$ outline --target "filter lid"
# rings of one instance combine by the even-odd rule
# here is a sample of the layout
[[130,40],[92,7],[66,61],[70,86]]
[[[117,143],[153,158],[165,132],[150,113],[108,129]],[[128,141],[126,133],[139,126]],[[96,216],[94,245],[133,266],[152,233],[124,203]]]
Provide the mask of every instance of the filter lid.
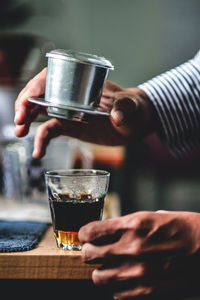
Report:
[[49,57],[57,58],[65,60],[77,62],[81,63],[94,65],[105,68],[114,70],[114,67],[110,61],[103,57],[86,53],[70,50],[59,49],[55,49],[47,53],[46,56]]

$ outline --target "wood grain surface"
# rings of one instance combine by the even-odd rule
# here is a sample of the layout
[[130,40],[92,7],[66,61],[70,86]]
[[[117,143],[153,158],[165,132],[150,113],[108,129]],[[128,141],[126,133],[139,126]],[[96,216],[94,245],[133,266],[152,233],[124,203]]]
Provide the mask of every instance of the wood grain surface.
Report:
[[70,251],[66,250],[58,249],[53,235],[53,231],[52,227],[50,227],[39,244],[35,249],[28,251],[20,252],[4,253],[0,253],[0,279],[91,279],[91,274],[96,265],[88,265],[82,262],[81,257],[81,251]]

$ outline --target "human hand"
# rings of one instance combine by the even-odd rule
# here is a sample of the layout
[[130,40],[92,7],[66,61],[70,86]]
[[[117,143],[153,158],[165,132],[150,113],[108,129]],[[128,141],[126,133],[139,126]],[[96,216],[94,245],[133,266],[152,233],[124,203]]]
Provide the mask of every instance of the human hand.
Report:
[[14,120],[16,124],[15,134],[19,137],[25,136],[28,132],[31,124],[37,117],[40,114],[46,114],[46,110],[41,106],[33,104],[28,101],[28,98],[33,97],[37,97],[44,94],[45,90],[47,68],[44,68],[44,69],[31,80],[30,80],[24,88],[19,94],[17,99],[15,103],[15,118]]
[[200,288],[199,284],[200,272],[200,259],[199,255],[200,245],[200,216],[198,213],[184,212],[179,212],[157,211],[158,212],[138,212],[121,217],[100,221],[92,222],[82,227],[79,232],[79,240],[84,243],[82,251],[82,257],[84,262],[89,263],[96,263],[101,264],[99,268],[94,270],[92,274],[93,283],[108,289],[115,299],[175,299],[200,295]]
[[[40,158],[45,154],[46,148],[50,140],[60,135],[65,135],[83,140],[83,141],[107,145],[123,145],[127,143],[131,140],[133,141],[145,136],[147,134],[153,130],[151,123],[153,112],[152,106],[145,93],[136,88],[128,89],[124,89],[110,81],[106,81],[104,86],[100,104],[101,107],[110,113],[110,117],[100,116],[91,116],[88,124],[84,123],[54,118],[49,120],[38,127],[35,138],[33,156],[36,158]],[[28,133],[31,122],[35,120],[39,114],[46,113],[46,110],[40,106],[33,104],[28,101],[28,97],[37,97],[45,93],[46,76],[47,70],[46,68],[33,78],[20,93],[16,101],[15,108],[16,111],[15,120],[16,127],[15,132],[16,136],[20,137],[24,136]]]

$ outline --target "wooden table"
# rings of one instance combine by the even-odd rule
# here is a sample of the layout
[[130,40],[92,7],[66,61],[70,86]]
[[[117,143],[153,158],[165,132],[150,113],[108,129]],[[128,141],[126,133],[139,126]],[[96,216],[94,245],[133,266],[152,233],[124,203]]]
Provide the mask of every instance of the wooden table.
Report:
[[91,275],[92,271],[95,267],[95,265],[88,265],[82,262],[81,257],[81,251],[70,251],[58,249],[56,245],[55,239],[53,235],[53,230],[51,226],[44,236],[39,244],[35,249],[28,251],[20,252],[4,253],[0,253],[0,279],[82,279],[91,279]]
[[27,299],[27,290],[33,298],[45,295],[45,299],[52,295],[59,296],[65,296],[68,300],[68,295],[75,300],[85,299],[90,300],[113,300],[113,299],[109,292],[102,288],[94,285],[91,279],[92,270],[98,265],[87,265],[81,261],[81,251],[70,251],[58,249],[53,234],[53,229],[50,227],[39,244],[35,249],[29,251],[6,253],[0,253],[0,282],[1,292],[6,294],[6,298],[13,297],[13,292],[21,298],[25,296]]

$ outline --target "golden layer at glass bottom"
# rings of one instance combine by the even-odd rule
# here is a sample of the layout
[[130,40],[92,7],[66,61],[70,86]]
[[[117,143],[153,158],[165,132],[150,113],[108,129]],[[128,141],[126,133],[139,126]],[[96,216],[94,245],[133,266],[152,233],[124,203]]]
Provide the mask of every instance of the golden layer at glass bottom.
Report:
[[65,231],[55,230],[54,229],[54,234],[56,239],[57,245],[58,247],[63,249],[66,250],[81,250],[82,248],[82,243],[79,241],[78,236],[78,232]]

